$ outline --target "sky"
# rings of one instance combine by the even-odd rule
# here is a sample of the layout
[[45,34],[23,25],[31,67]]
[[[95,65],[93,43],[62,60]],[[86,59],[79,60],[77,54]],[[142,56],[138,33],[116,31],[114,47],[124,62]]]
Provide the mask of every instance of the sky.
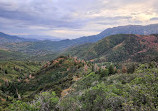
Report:
[[95,35],[108,28],[119,26],[130,25],[142,25],[153,24],[158,23],[158,6],[157,8],[158,0],[0,0],[0,32],[2,32],[13,35],[25,36],[34,35],[46,36],[48,37],[50,36],[62,39],[70,38],[69,39],[77,38],[82,36]]

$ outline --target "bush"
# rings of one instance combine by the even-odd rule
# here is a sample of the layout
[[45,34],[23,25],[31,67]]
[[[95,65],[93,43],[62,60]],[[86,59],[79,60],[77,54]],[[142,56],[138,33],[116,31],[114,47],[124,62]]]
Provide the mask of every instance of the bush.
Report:
[[56,95],[55,92],[49,93],[51,92],[43,92],[38,95],[36,95],[35,99],[31,102],[30,103],[24,102],[17,100],[19,101],[14,101],[13,104],[10,105],[9,108],[10,111],[45,111],[56,110],[56,104],[58,103],[59,99]]
[[107,69],[103,69],[103,71],[102,69],[100,73],[101,77],[105,77],[109,75],[109,70]]
[[108,71],[109,69],[109,73],[110,75],[115,74],[114,66],[112,64],[110,65]]
[[130,64],[127,68],[127,73],[131,73],[131,74],[135,72],[136,68],[135,64]]

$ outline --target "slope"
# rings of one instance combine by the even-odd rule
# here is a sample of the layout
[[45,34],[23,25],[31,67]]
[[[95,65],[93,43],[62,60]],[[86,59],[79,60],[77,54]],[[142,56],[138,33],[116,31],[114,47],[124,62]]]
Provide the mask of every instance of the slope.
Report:
[[77,46],[67,50],[65,53],[67,54],[71,54],[73,56],[77,56],[80,58],[86,59],[88,60],[95,59],[98,61],[118,62],[125,61],[132,61],[139,62],[144,61],[149,61],[153,59],[157,58],[158,52],[158,35],[143,35],[125,34],[119,34],[117,35],[113,35],[105,38],[95,43],[86,45]]
[[23,54],[19,52],[16,52],[4,50],[0,50],[0,61],[4,61],[15,60],[22,60],[26,59],[26,55]]
[[[141,110],[154,111],[158,111],[158,99],[157,95],[158,91],[157,89],[158,83],[158,64],[153,62],[152,63],[140,64],[136,67],[134,71],[126,73],[123,68],[121,70],[111,65],[108,67],[96,66],[98,67],[96,71],[89,69],[83,73],[79,80],[76,76],[74,79],[74,82],[68,85],[64,89],[61,94],[62,94],[60,98],[56,96],[55,92],[58,93],[57,89],[54,88],[58,86],[61,87],[64,83],[56,84],[57,86],[49,86],[47,90],[36,95],[34,99],[29,102],[25,102],[22,100],[18,100],[9,105],[8,111],[18,111],[25,110],[23,111],[31,110],[36,111],[43,110],[68,111],[100,111],[104,110],[115,111],[128,111],[132,110],[137,111]],[[66,83],[70,82],[73,80],[71,79],[67,79]],[[111,72],[112,70],[116,70],[112,73]],[[136,63],[132,65],[137,66]],[[73,73],[76,74],[76,72]]]
[[[76,81],[76,78],[80,78],[81,77],[85,74],[84,71],[84,67],[88,67],[86,62],[84,61],[78,60],[77,58],[61,56],[54,60],[49,62],[43,66],[40,70],[34,73],[30,73],[30,74],[20,79],[20,80],[18,79],[14,81],[10,82],[7,83],[9,84],[2,84],[0,88],[2,92],[2,93],[7,94],[7,96],[11,99],[6,102],[8,102],[15,98],[24,100],[25,101],[31,100],[37,94],[42,91],[46,91],[51,90],[55,91],[58,96],[60,96],[62,90],[72,86],[70,85]],[[87,68],[86,70],[88,70]]]
[[[9,84],[15,81],[21,81],[23,78],[28,77],[29,77],[31,73],[34,73],[38,71],[41,67],[41,63],[37,62],[23,61],[0,61],[0,87],[4,85],[7,87],[9,87]],[[0,106],[2,106],[9,103],[9,99],[8,98],[12,99],[11,98],[8,94],[9,93],[6,93],[2,92],[2,88],[0,91]]]
[[121,73],[115,73],[117,74],[107,76],[107,75],[100,77],[100,73],[98,74],[93,72],[83,78],[72,85],[71,87],[73,90],[69,92],[70,93],[66,96],[60,99],[60,100],[56,106],[58,107],[60,111],[80,110],[87,111],[104,111],[105,109],[108,111],[129,111],[133,110],[136,111],[143,110],[154,111],[158,110],[158,99],[157,95],[158,91],[157,89],[158,83],[158,72],[157,67],[156,65],[152,67],[148,64],[140,64],[139,66],[133,74]]

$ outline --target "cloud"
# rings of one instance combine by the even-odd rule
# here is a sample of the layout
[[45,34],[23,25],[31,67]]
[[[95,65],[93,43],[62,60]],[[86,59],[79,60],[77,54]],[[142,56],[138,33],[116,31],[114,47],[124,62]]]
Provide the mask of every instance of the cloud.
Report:
[[105,29],[106,28],[122,25],[134,24],[143,25],[157,22],[158,15],[157,0],[118,0],[24,0],[26,1],[20,0],[0,0],[0,31],[3,31],[7,33],[15,33],[19,34],[23,33],[33,35],[50,35],[59,37],[64,38],[74,38],[87,35],[96,34]]
[[158,21],[158,17],[154,17],[154,18],[149,19],[152,21]]

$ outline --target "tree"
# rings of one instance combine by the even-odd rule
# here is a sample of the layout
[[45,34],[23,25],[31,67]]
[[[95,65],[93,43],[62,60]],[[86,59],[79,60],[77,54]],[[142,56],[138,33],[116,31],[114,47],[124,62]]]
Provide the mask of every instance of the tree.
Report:
[[110,75],[115,73],[114,66],[112,64],[110,65],[108,71],[109,69],[109,73]]
[[100,73],[102,78],[103,77],[110,75],[109,74],[109,70],[107,69],[103,69],[103,71],[102,69]]
[[132,73],[130,74],[134,73],[135,69],[136,69],[135,64],[130,64],[127,69],[127,73]]

